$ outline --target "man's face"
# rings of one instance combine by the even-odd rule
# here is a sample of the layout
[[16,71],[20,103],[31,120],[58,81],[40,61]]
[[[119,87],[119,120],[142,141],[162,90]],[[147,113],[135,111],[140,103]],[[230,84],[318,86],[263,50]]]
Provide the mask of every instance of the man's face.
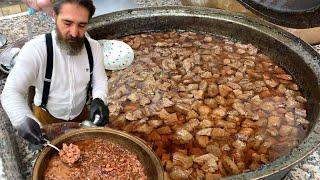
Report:
[[74,3],[66,3],[61,6],[59,15],[54,14],[55,19],[56,23],[57,39],[57,41],[59,45],[62,49],[66,50],[69,55],[77,55],[82,50],[84,41],[84,37],[86,30],[87,32],[87,27],[89,19],[89,11],[84,7]]

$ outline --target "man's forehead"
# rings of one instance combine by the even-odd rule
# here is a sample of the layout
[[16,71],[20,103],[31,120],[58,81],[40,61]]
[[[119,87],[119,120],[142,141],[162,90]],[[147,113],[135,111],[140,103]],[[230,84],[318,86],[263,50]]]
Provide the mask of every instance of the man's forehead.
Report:
[[61,6],[60,11],[58,15],[63,20],[72,21],[70,22],[84,23],[88,23],[89,19],[89,11],[84,7],[75,3],[66,3]]

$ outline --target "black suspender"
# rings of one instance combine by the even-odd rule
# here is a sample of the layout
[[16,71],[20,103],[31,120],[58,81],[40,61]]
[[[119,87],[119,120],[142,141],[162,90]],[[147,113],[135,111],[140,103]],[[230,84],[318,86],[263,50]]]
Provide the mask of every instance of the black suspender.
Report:
[[53,65],[53,49],[52,38],[51,33],[49,33],[45,35],[46,39],[47,58],[46,72],[45,75],[43,91],[42,96],[42,101],[40,107],[44,109],[46,109],[46,105],[48,100],[48,98],[51,82],[52,73]]
[[[53,50],[52,37],[51,33],[48,33],[45,35],[46,39],[47,59],[46,71],[45,75],[43,91],[42,96],[42,101],[40,107],[46,110],[46,106],[48,101],[49,93],[51,82],[53,66]],[[90,71],[90,78],[87,89],[87,101],[90,97],[92,89],[91,85],[92,81],[93,63],[93,57],[90,44],[86,37],[84,42],[85,44],[85,48],[86,48],[89,61]]]
[[89,41],[88,42],[87,38],[85,38],[85,41],[84,41],[87,52],[88,57],[89,61],[90,71],[90,78],[87,89],[87,96],[86,101],[88,101],[89,100],[91,95],[92,95],[92,88],[91,86],[92,82],[93,66],[93,58],[91,49]]

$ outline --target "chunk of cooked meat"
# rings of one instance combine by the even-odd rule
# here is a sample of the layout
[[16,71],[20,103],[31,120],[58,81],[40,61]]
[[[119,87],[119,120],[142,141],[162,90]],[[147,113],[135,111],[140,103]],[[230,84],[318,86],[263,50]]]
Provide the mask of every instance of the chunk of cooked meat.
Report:
[[62,148],[59,152],[59,155],[61,159],[61,161],[70,165],[74,164],[74,163],[80,159],[80,150],[78,146],[71,143],[68,145],[65,143],[64,142]]

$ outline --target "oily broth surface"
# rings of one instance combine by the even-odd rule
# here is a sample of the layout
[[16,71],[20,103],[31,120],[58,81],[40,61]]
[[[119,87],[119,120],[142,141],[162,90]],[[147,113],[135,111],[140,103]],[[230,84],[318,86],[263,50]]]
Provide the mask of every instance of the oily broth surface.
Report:
[[267,56],[260,52],[257,48],[250,44],[244,44],[206,34],[199,34],[191,32],[173,32],[161,32],[132,35],[120,38],[134,49],[135,57],[133,64],[127,68],[119,71],[108,72],[110,123],[111,127],[129,132],[142,138],[151,146],[161,160],[167,176],[173,179],[194,179],[217,178],[241,173],[256,169],[288,153],[306,135],[309,123],[306,116],[306,101],[292,77]]

